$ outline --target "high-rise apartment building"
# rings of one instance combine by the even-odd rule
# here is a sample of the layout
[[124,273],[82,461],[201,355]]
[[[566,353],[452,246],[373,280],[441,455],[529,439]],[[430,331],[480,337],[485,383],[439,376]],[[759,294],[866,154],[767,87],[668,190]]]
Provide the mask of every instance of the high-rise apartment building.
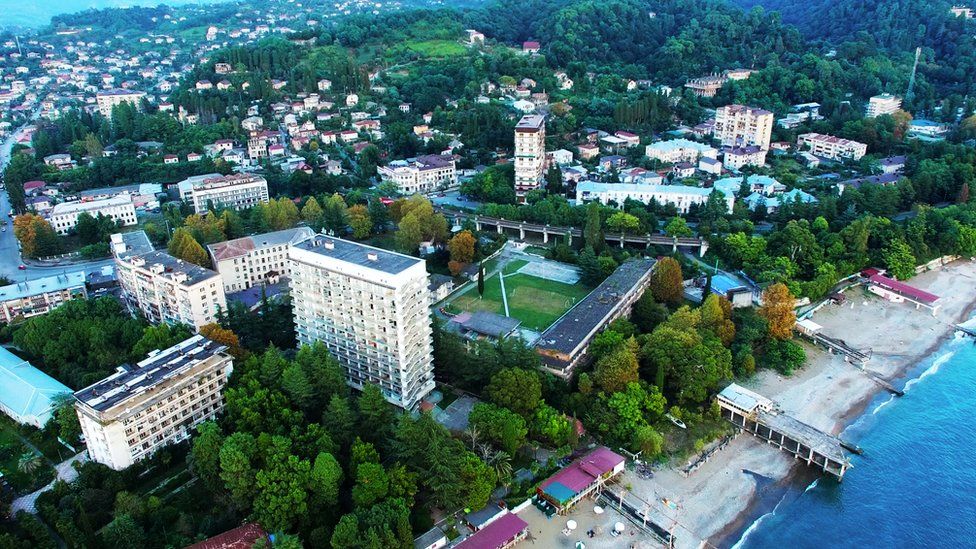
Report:
[[227,307],[224,289],[219,273],[176,258],[161,251],[150,251],[139,254],[117,253],[115,260],[117,277],[126,303],[132,312],[140,311],[150,323],[186,324],[196,330],[205,325],[215,322],[218,311]]
[[91,460],[120,471],[161,448],[189,438],[194,426],[215,417],[224,407],[223,391],[233,367],[233,361],[225,346],[198,335],[167,349],[154,352],[135,365],[123,364],[110,376],[75,393],[75,407]]
[[894,95],[887,93],[871,97],[866,108],[866,118],[872,118],[887,114],[892,114],[901,108],[902,104],[902,99]]
[[274,283],[281,277],[288,277],[290,273],[290,263],[288,259],[288,249],[290,245],[309,238],[315,234],[313,230],[307,227],[289,229],[241,238],[209,245],[208,249],[214,266],[222,278],[224,289],[227,293],[241,291],[265,283]]
[[774,118],[773,113],[763,109],[740,105],[728,105],[716,109],[714,133],[715,138],[719,139],[724,147],[737,147],[756,146],[763,150],[769,149]]
[[142,99],[146,97],[146,92],[120,89],[101,91],[96,94],[96,102],[100,115],[111,120],[113,107],[123,103],[128,103],[134,105],[137,109],[141,109]]
[[230,175],[210,174],[191,177],[179,183],[178,187],[181,200],[192,204],[196,213],[205,213],[210,207],[217,208],[227,208],[239,210],[254,206],[259,203],[269,201],[269,193],[266,179],[256,175],[240,173],[235,173]]
[[343,367],[348,384],[360,390],[367,383],[377,385],[389,402],[406,409],[412,409],[434,389],[429,288],[425,262],[420,259],[324,235],[318,235],[290,247],[291,288],[298,341],[305,345],[321,340]]
[[515,191],[519,201],[523,203],[526,192],[539,188],[544,175],[545,165],[545,116],[533,114],[523,116],[515,127]]

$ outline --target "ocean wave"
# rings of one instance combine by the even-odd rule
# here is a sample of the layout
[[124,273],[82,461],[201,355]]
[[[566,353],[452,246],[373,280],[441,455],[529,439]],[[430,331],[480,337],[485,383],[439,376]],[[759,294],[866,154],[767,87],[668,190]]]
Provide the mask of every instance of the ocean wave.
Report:
[[933,361],[932,365],[928,368],[918,377],[908,381],[903,390],[906,394],[911,387],[927,377],[933,375],[939,371],[941,367],[949,361],[956,355],[956,351],[951,351],[941,355]]
[[[762,515],[753,522],[743,533],[737,542],[733,545],[731,549],[742,549],[744,544],[749,536],[766,520],[770,517],[776,515],[780,507],[787,500],[787,494],[784,494],[771,511]],[[803,491],[805,493],[817,485],[818,478],[814,482]]]

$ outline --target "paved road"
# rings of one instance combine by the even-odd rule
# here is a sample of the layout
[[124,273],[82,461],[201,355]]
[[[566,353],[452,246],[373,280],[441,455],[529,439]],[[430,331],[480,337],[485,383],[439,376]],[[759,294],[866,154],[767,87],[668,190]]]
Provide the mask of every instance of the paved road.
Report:
[[14,500],[11,505],[11,514],[15,515],[18,511],[23,510],[29,513],[36,513],[36,509],[35,504],[38,497],[43,493],[51,489],[57,480],[63,480],[66,482],[72,482],[77,478],[78,474],[73,465],[76,462],[84,462],[88,461],[88,455],[86,450],[57,465],[56,466],[57,476],[55,480],[42,488],[29,494],[20,497]]

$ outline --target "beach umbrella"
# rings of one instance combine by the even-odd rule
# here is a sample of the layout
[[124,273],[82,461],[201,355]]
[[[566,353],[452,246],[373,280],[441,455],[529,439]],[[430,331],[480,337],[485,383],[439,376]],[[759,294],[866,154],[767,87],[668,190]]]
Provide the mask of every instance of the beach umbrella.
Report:
[[575,530],[578,526],[576,521],[571,519],[569,520],[568,520],[566,525],[568,529],[573,530]]
[[626,528],[625,525],[621,522],[616,522],[614,526],[615,531],[620,532],[624,532]]
[[599,515],[604,513],[604,509],[600,506],[598,505],[593,507],[595,508],[593,509],[595,514]]
[[577,541],[575,547],[577,549],[585,549],[586,545],[581,541]]

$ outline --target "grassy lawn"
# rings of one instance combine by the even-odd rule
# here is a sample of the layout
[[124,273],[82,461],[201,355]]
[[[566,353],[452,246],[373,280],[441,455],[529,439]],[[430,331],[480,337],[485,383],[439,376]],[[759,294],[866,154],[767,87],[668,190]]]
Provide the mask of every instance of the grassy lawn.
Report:
[[508,275],[516,273],[520,269],[529,263],[525,260],[515,260],[508,263],[503,270],[504,274]]
[[465,47],[455,41],[432,39],[434,40],[415,41],[409,41],[404,44],[403,47],[427,57],[446,57],[462,55],[466,52]]
[[5,479],[17,494],[28,493],[45,485],[54,478],[54,471],[47,461],[41,458],[38,467],[33,472],[22,472],[19,468],[20,457],[33,451],[21,442],[16,433],[9,425],[3,424],[0,428],[0,471]]
[[[514,274],[505,278],[510,315],[520,320],[526,328],[539,331],[544,330],[576,303],[591,291],[583,286],[566,284],[523,274]],[[504,309],[499,278],[496,274],[485,281],[485,290],[483,298],[479,298],[476,290],[469,291],[455,299],[452,304],[454,310],[472,311],[483,310],[504,315]]]
[[527,246],[524,251],[527,253],[540,256],[541,257],[545,257],[550,249],[538,246]]

